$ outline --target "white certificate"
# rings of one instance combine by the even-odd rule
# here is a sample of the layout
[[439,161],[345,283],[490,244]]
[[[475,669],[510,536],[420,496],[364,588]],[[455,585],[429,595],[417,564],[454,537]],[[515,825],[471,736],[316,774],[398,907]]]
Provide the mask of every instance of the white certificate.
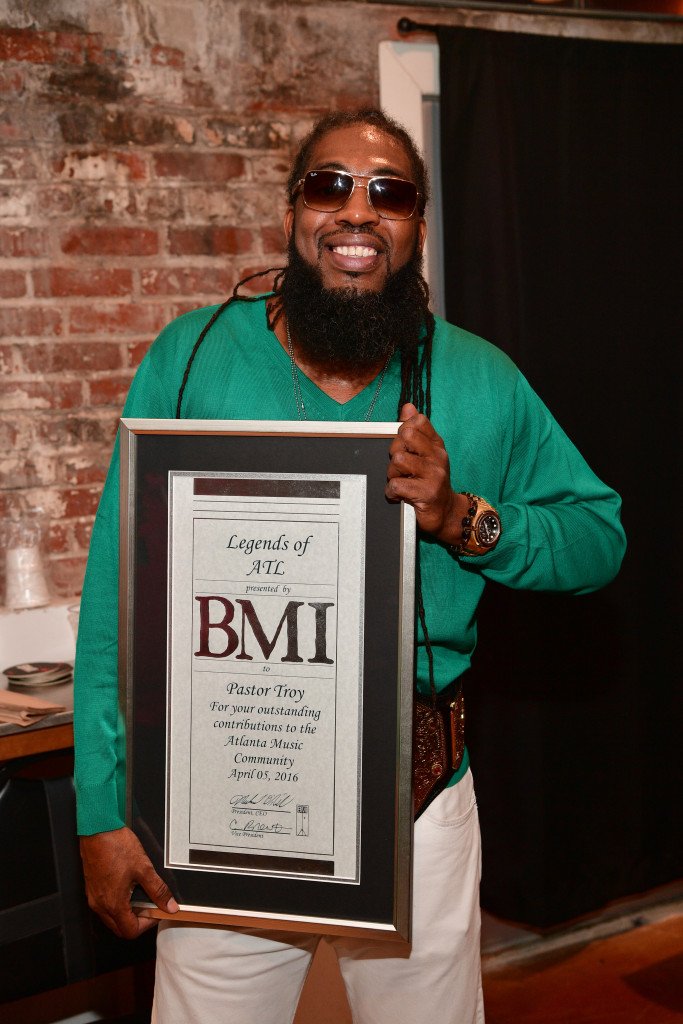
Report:
[[169,528],[166,798],[166,867],[291,876],[355,882],[360,878],[360,772],[366,524],[366,479],[365,475],[201,472],[169,472]]

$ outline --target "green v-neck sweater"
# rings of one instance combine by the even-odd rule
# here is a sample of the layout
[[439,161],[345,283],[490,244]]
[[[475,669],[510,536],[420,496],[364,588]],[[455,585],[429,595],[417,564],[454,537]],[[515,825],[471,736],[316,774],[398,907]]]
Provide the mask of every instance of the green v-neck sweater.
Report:
[[[419,541],[423,597],[439,689],[467,670],[476,642],[476,612],[487,578],[514,588],[585,593],[607,584],[617,572],[625,549],[618,495],[597,478],[509,358],[490,344],[437,318],[432,361],[432,420],[449,453],[453,489],[477,493],[498,509],[504,529],[495,550],[478,558],[456,558],[445,546],[426,536]],[[94,526],[82,598],[75,673],[76,781],[80,835],[115,829],[123,824],[125,766],[122,724],[118,714],[117,630],[119,493],[119,454],[117,442]],[[215,419],[297,419],[290,359],[266,324],[265,298],[236,302],[213,324],[195,358],[183,399],[183,417]],[[150,348],[133,381],[123,414],[130,417],[174,418],[179,388],[191,350],[216,307],[190,312],[169,324]],[[375,393],[376,380],[345,404],[336,403],[300,372],[300,385],[308,420],[363,421]],[[393,357],[372,413],[372,420],[395,422],[400,391],[400,358]],[[418,686],[428,692],[428,669],[423,636],[418,622],[416,634]]]

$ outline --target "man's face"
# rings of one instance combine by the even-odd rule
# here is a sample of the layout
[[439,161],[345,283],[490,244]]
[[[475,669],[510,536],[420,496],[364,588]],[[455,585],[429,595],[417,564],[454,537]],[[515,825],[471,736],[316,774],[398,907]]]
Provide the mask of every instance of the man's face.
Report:
[[[306,207],[300,194],[285,214],[284,227],[288,242],[292,238],[301,257],[311,266],[319,269],[325,289],[350,288],[358,291],[377,292],[382,290],[390,274],[402,268],[416,252],[422,253],[426,229],[424,220],[416,211],[409,220],[398,221],[381,218],[370,205],[366,188],[356,187],[348,201],[340,210],[330,213],[319,212]],[[410,161],[400,142],[371,125],[359,124],[333,130],[323,137],[314,148],[307,170],[320,169],[345,170],[356,176],[388,175],[412,180]],[[356,250],[352,256],[348,247],[362,247]]]

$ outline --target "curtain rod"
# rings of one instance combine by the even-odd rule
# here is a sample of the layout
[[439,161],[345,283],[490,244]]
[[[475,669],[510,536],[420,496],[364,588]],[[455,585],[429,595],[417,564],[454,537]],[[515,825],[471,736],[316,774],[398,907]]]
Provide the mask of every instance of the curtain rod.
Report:
[[414,32],[438,33],[439,29],[448,26],[436,24],[418,23],[407,17],[401,17],[397,23],[397,29],[400,34],[408,34]]
[[[549,6],[543,3],[530,4],[497,2],[493,0],[459,0],[458,9],[553,16],[560,17],[575,17],[608,20],[670,21],[681,22],[681,15],[647,12],[625,12],[590,10],[583,8],[572,8]],[[415,32],[421,32],[438,34],[439,30],[458,26],[445,24],[419,23],[407,17],[402,17],[396,22],[399,34],[405,35]],[[372,2],[381,2],[381,0],[372,0]]]

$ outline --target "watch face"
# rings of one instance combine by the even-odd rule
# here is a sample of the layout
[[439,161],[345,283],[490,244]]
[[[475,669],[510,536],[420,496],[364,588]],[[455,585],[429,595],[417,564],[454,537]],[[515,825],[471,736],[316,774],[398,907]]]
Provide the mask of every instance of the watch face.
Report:
[[477,541],[480,546],[489,547],[493,546],[496,542],[500,534],[501,527],[499,518],[497,514],[493,512],[487,512],[481,516],[476,526],[476,537]]

